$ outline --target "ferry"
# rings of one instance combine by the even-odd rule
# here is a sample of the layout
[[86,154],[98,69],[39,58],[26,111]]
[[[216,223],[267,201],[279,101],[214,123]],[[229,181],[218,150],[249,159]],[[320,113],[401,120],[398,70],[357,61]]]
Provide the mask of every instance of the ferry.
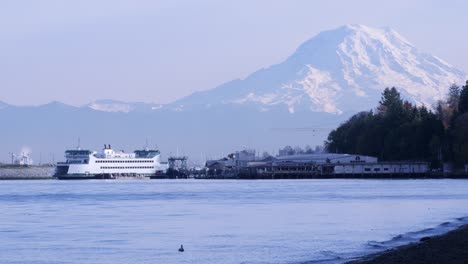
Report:
[[99,152],[88,150],[83,150],[79,148],[75,150],[66,150],[65,155],[66,161],[57,163],[54,176],[59,179],[112,179],[132,177],[133,178],[148,178],[165,174],[165,169],[160,160],[160,154],[159,150],[151,150],[147,148],[143,150],[136,150],[132,153],[126,153],[123,151],[114,151],[110,145],[104,145],[104,148]]

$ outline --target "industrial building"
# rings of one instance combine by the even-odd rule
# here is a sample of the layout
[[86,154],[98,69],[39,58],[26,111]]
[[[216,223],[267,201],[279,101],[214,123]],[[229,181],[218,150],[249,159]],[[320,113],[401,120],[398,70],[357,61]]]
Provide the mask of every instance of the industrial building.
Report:
[[255,152],[251,151],[235,152],[224,159],[208,161],[206,165],[206,176],[209,178],[234,178],[257,179],[328,178],[348,178],[409,177],[423,177],[429,173],[429,163],[425,162],[379,162],[376,157],[361,155],[342,154],[330,153],[290,155],[271,157],[261,159],[255,158]]
[[248,163],[256,160],[256,154],[255,150],[244,150],[240,151],[237,151],[228,155],[227,157],[217,160],[208,160],[205,165],[205,178],[239,178],[242,168],[248,167]]

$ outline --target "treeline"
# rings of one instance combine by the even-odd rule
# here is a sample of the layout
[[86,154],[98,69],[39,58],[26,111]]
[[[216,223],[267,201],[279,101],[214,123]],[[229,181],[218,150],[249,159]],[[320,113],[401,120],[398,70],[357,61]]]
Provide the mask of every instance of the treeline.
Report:
[[452,162],[459,166],[468,162],[468,82],[461,88],[455,84],[451,86],[446,99],[437,103],[434,112],[424,106],[416,106],[402,99],[396,88],[386,88],[383,92],[378,106],[375,111],[359,112],[330,133],[325,144],[327,152],[348,153],[375,156],[384,161],[402,161],[421,160],[430,161],[434,167],[439,167],[442,161]]
[[288,145],[284,147],[280,149],[279,148],[278,154],[281,156],[295,155],[306,154],[315,154],[322,153],[324,150],[325,149],[321,146],[315,146],[315,148],[313,148],[309,145],[307,145],[303,148],[299,146],[293,147]]

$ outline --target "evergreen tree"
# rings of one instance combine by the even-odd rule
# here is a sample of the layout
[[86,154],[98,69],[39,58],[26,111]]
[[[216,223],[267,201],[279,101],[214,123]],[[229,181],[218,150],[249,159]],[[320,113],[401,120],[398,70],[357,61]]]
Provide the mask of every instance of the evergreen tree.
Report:
[[460,96],[460,88],[458,85],[454,84],[452,84],[449,88],[449,89],[447,97],[447,104],[450,109],[452,112],[456,112],[458,111],[458,107]]
[[314,152],[314,151],[311,147],[310,145],[306,145],[304,151],[305,154],[313,154]]
[[468,164],[468,112],[463,114],[462,114],[455,119],[454,124],[450,131],[452,141],[452,145],[453,157],[456,164],[459,165]]
[[395,87],[391,87],[393,88],[385,88],[385,89],[382,94],[381,99],[379,102],[378,113],[381,114],[394,114],[402,110],[403,104],[403,102],[400,96],[400,94]]
[[465,87],[464,85],[460,93],[458,109],[460,113],[463,113],[468,112],[468,81],[467,79],[466,83]]

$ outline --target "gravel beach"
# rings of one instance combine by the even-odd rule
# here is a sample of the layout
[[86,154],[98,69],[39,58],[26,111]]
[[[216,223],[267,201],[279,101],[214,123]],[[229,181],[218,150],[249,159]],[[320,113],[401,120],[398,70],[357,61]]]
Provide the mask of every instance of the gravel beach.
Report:
[[439,236],[429,237],[422,238],[420,242],[398,247],[378,254],[365,257],[363,259],[349,262],[346,264],[430,264],[468,264],[468,224],[455,230]]

